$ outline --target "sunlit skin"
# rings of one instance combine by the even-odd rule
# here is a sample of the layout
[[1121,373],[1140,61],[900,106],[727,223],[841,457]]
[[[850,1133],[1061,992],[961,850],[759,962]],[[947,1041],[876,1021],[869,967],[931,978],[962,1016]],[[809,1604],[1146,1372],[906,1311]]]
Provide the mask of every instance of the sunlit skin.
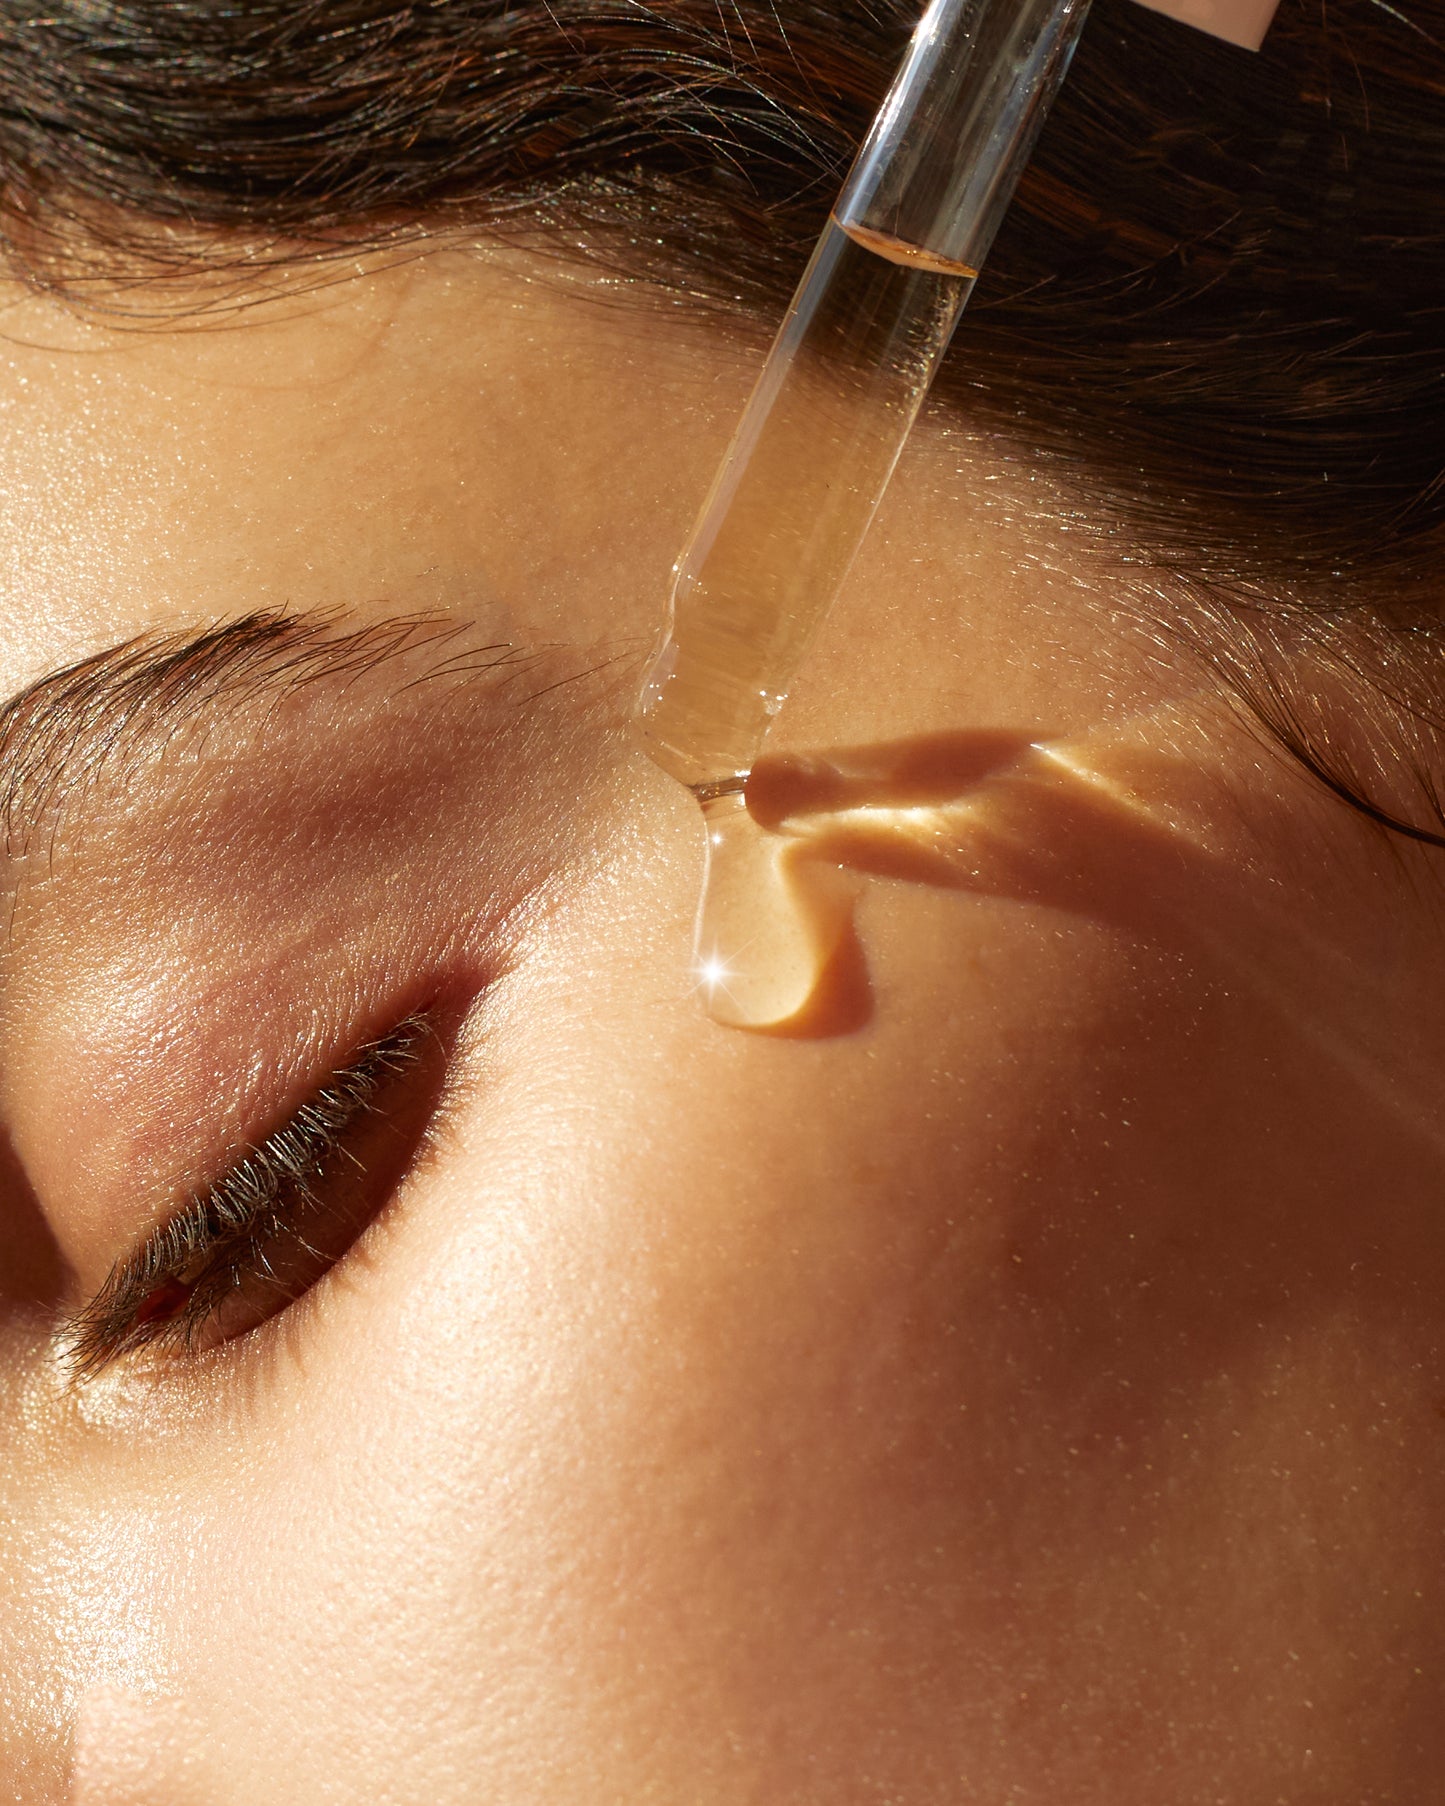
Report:
[[[1388,841],[1268,750],[1203,677],[1112,606],[1119,579],[1016,454],[935,419],[917,440],[777,731],[779,748],[874,747],[940,731],[1055,750],[980,764],[924,846],[850,841],[864,1007],[811,1035],[748,1035],[708,1019],[691,948],[704,845],[697,804],[635,749],[625,721],[678,551],[757,365],[758,341],[539,261],[452,251],[212,320],[103,324],[15,290],[0,350],[3,692],[142,631],[189,633],[258,609],[332,610],[344,626],[436,612],[473,648],[518,645],[531,673],[428,677],[427,649],[184,729],[163,757],[112,761],[10,869],[13,920],[0,963],[0,1096],[10,1217],[0,1433],[0,1794],[79,1806],[883,1806],[1350,1806],[1427,1800],[1445,1763],[1445,1365],[1442,1361],[1445,975],[1433,855]],[[413,1007],[433,1009],[446,1067],[429,1130],[395,1195],[349,1253],[292,1307],[229,1343],[69,1381],[50,1332],[193,1189]]]

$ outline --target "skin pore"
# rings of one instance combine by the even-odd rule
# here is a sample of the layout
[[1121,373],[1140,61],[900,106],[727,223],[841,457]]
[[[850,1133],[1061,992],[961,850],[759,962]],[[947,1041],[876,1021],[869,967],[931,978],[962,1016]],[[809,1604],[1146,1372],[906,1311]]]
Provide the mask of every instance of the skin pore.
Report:
[[[635,750],[625,721],[678,549],[746,393],[757,351],[542,259],[452,250],[230,314],[112,324],[15,290],[1,346],[4,693],[140,635],[172,645],[261,613],[358,653],[307,665],[282,632],[238,685],[165,716],[138,710],[29,837],[12,832],[0,998],[0,1086],[15,1264],[0,1284],[0,1776],[25,1806],[314,1806],[320,1802],[857,1806],[1358,1806],[1422,1800],[1445,1757],[1442,1715],[1441,1023],[1438,876],[1429,851],[1392,843],[1265,747],[1200,673],[1141,629],[1118,572],[1011,450],[936,421],[914,446],[778,730],[780,751],[888,746],[924,734],[976,735],[979,774],[913,861],[855,845],[867,1006],[847,1032],[788,1039],[721,1029],[699,1007],[687,958],[703,854],[696,805]],[[57,1317],[363,1049],[417,1011],[431,1012],[438,1056],[387,1096],[415,1146],[355,1246],[288,1310],[193,1357],[125,1358],[76,1387],[52,1343]],[[1000,737],[1057,756],[989,763]]]

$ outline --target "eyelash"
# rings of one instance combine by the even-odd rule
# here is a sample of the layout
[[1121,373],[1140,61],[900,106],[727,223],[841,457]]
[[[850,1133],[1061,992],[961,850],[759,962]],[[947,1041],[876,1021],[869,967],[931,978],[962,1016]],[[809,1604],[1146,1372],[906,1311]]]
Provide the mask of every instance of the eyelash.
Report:
[[288,1289],[275,1270],[275,1258],[284,1250],[315,1262],[317,1276],[334,1262],[307,1240],[308,1220],[322,1217],[327,1206],[316,1188],[342,1156],[366,1170],[346,1146],[348,1135],[363,1117],[378,1115],[377,1095],[389,1082],[416,1065],[432,1024],[418,1013],[361,1050],[353,1062],[335,1074],[287,1121],[158,1229],[136,1253],[116,1266],[95,1296],[68,1320],[61,1335],[68,1365],[75,1380],[89,1379],[120,1357],[146,1347],[181,1355],[193,1354],[226,1305],[260,1281],[278,1289],[281,1310],[307,1287]]

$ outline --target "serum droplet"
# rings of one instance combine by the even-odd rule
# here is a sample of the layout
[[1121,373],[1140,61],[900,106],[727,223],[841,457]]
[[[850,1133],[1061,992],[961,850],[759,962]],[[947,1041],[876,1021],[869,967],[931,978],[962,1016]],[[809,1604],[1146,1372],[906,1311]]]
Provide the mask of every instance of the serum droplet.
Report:
[[694,977],[709,1015],[723,1025],[756,1030],[782,1029],[808,1011],[850,927],[854,886],[839,867],[819,861],[799,842],[761,827],[748,813],[740,782],[737,788],[700,798],[707,834],[706,874],[696,924],[693,961]]

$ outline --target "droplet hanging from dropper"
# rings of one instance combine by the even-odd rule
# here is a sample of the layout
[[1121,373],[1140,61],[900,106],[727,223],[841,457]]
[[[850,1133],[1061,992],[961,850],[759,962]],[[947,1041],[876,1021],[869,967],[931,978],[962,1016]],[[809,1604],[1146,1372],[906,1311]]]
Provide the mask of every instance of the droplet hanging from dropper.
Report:
[[748,813],[741,778],[722,786],[702,786],[697,792],[706,828],[706,869],[694,936],[693,973],[710,1016],[723,1025],[759,1030],[780,1029],[797,1020],[812,1005],[850,927],[854,885],[838,867],[813,859],[800,843],[762,828]]

